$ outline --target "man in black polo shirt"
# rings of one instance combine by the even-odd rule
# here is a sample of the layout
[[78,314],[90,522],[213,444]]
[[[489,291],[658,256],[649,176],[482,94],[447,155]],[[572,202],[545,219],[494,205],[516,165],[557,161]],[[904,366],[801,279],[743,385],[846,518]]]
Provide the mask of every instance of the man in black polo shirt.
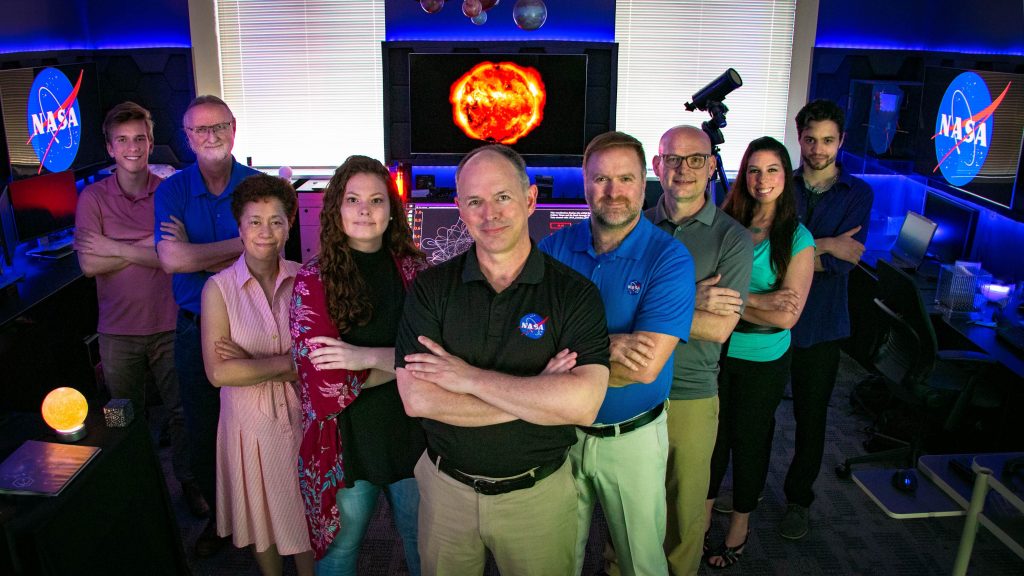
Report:
[[502,574],[570,574],[573,570],[576,535],[576,491],[565,453],[576,440],[574,425],[591,425],[604,398],[609,374],[608,339],[603,305],[596,287],[574,271],[536,250],[528,235],[527,219],[535,208],[537,189],[530,185],[521,156],[505,146],[485,146],[466,155],[455,172],[460,214],[476,244],[466,253],[420,274],[407,301],[396,345],[397,383],[408,414],[422,417],[429,447],[414,471],[420,488],[419,545],[423,574],[481,574],[489,548]]

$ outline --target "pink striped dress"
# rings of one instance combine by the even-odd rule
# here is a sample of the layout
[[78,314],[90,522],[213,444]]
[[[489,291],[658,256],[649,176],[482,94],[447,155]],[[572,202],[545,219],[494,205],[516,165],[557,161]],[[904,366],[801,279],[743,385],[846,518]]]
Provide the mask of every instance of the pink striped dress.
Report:
[[[310,546],[298,481],[297,460],[302,431],[299,396],[296,382],[267,382],[251,386],[221,388],[221,407],[217,437],[217,529],[220,536],[233,535],[234,546],[241,547],[255,544],[256,550],[262,553],[275,543],[280,554],[289,555],[309,551]],[[271,307],[259,284],[247,268],[243,256],[232,265],[211,278],[223,295],[229,319],[231,339],[254,357],[278,355],[289,351],[291,344],[289,328],[289,303],[296,273],[301,264],[281,259]]]

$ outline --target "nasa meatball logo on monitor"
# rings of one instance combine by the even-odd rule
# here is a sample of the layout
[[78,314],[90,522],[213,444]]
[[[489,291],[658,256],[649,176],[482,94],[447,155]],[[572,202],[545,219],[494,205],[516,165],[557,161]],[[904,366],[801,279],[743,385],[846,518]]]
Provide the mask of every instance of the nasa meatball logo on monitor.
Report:
[[1006,95],[1006,90],[993,102],[985,79],[973,72],[964,72],[956,77],[949,85],[942,97],[936,119],[935,132],[933,137],[937,163],[933,172],[940,171],[947,182],[955,186],[962,186],[972,181],[978,174],[987,159],[994,129],[993,114]]
[[81,71],[73,88],[67,77],[60,71],[54,68],[45,68],[36,77],[29,92],[27,113],[29,140],[40,163],[39,173],[43,167],[52,172],[60,172],[70,168],[78,153],[81,138],[80,111],[77,97],[82,81]]

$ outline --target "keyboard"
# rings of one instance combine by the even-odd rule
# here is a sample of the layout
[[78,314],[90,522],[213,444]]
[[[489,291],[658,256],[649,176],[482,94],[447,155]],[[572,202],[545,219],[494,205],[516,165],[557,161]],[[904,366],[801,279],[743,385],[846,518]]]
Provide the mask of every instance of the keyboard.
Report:
[[56,241],[52,241],[48,244],[44,246],[40,246],[26,251],[26,255],[46,259],[59,259],[74,253],[74,235],[69,235]]
[[1001,324],[997,326],[997,338],[1005,344],[1019,353],[1024,354],[1024,326],[1017,324]]

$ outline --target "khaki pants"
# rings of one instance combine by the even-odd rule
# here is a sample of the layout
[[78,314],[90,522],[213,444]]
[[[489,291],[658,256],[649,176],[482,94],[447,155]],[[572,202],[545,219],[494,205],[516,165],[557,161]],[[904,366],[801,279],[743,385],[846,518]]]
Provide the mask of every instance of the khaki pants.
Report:
[[670,571],[673,576],[696,575],[700,564],[706,519],[706,503],[710,479],[710,460],[716,442],[719,408],[719,400],[716,396],[704,399],[688,400],[670,400],[668,422],[669,451],[666,484],[666,491],[668,506],[668,519],[665,546]]
[[557,471],[530,488],[497,495],[482,495],[438,470],[425,453],[414,468],[420,492],[419,522],[419,550],[423,576],[470,576],[483,573],[487,549],[494,556],[498,569],[503,576],[558,576],[571,574],[574,566],[574,548],[577,539],[576,490],[568,461]]

